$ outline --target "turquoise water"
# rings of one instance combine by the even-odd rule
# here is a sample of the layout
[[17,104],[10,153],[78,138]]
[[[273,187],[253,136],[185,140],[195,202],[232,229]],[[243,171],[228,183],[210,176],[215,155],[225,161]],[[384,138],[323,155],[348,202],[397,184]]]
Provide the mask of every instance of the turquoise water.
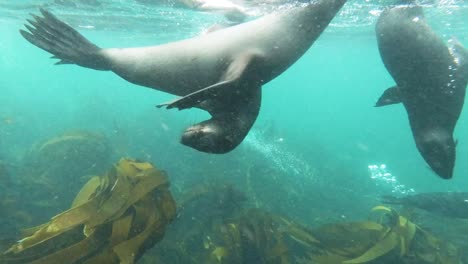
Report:
[[[13,169],[34,144],[67,131],[81,129],[104,134],[119,148],[118,156],[127,156],[150,161],[169,173],[174,192],[181,192],[192,183],[200,179],[218,179],[240,184],[247,170],[260,174],[271,194],[283,195],[286,202],[276,208],[281,212],[310,223],[321,213],[335,219],[357,216],[368,211],[382,194],[439,191],[468,191],[468,144],[465,136],[468,131],[468,107],[463,110],[454,135],[459,139],[454,177],[450,180],[442,180],[430,170],[416,149],[403,105],[396,105],[377,109],[372,106],[383,91],[395,83],[382,64],[378,51],[374,30],[376,14],[392,1],[350,1],[318,40],[300,60],[280,76],[263,87],[263,101],[259,117],[247,138],[236,150],[224,155],[205,154],[188,148],[178,143],[180,135],[184,128],[209,117],[206,113],[193,109],[182,111],[158,109],[154,106],[175,96],[128,83],[112,73],[95,71],[72,65],[55,66],[47,53],[31,45],[18,34],[30,12],[36,12],[39,6],[45,6],[101,47],[123,47],[159,44],[195,36],[212,24],[226,22],[222,15],[189,10],[175,6],[131,1],[101,1],[95,6],[81,2],[73,6],[62,5],[48,1],[7,1],[0,2],[0,159],[7,160]],[[462,1],[425,1],[427,20],[445,40],[454,34],[462,44],[468,47],[468,6]],[[254,10],[258,16],[278,7],[274,6],[261,6]],[[380,176],[373,170],[374,166],[385,168],[390,175]],[[262,203],[263,207],[274,208],[274,204]],[[10,191],[20,186],[11,185]]]

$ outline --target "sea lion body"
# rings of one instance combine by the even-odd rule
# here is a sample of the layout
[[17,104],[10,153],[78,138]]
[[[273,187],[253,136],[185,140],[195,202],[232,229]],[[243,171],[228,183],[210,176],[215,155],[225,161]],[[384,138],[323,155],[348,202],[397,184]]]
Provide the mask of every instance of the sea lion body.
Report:
[[376,25],[376,30],[379,49],[383,62],[397,85],[385,91],[375,106],[380,106],[402,102],[408,115],[410,125],[417,148],[425,160],[436,173],[443,178],[451,178],[455,161],[455,142],[453,138],[453,132],[463,106],[468,78],[467,52],[461,45],[455,44],[450,50],[442,39],[438,37],[425,21],[421,6],[399,6],[387,10],[382,13]]
[[130,82],[183,97],[172,102],[160,105],[169,108],[185,109],[195,107],[208,111],[212,118],[190,127],[184,132],[181,140],[183,144],[204,152],[215,153],[225,153],[230,151],[242,142],[258,116],[261,102],[261,86],[279,75],[300,58],[320,35],[347,0],[317,0],[312,3],[262,17],[255,20],[188,39],[151,47],[101,49],[82,36],[75,30],[45,10],[41,10],[43,17],[33,15],[36,21],[28,20],[31,25],[25,25],[29,31],[20,30],[21,34],[31,43],[53,54],[59,60],[58,64],[74,64],[98,70],[110,70]]
[[324,5],[319,9],[313,4],[309,7],[298,7],[281,13],[268,15],[262,18],[192,38],[157,46],[119,49],[103,49],[102,53],[110,63],[110,69],[130,82],[173,94],[183,96],[201,89],[220,81],[231,63],[244,54],[249,53],[259,57],[250,70],[255,72],[255,80],[261,84],[269,82],[283,72],[303,55],[326,26],[336,10],[329,10],[328,5]]
[[382,202],[389,204],[398,204],[417,208],[441,215],[447,217],[466,219],[468,219],[468,192],[432,192],[430,193],[422,193],[409,195],[400,197],[388,196],[382,196]]

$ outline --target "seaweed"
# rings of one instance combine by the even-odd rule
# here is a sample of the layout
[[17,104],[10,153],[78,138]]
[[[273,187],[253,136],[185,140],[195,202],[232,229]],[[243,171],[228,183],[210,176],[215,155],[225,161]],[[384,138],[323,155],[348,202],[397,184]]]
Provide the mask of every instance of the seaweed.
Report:
[[356,222],[328,224],[312,229],[281,216],[272,214],[258,209],[251,209],[240,212],[236,217],[223,218],[219,221],[209,220],[210,224],[194,226],[176,225],[178,234],[186,232],[184,236],[177,236],[177,240],[169,234],[156,250],[144,257],[142,263],[153,263],[157,261],[164,263],[208,263],[241,263],[278,264],[301,263],[340,264],[377,263],[382,264],[389,263],[414,263],[441,264],[460,263],[460,251],[454,246],[435,237],[392,209],[380,205],[371,210],[371,215],[374,219]]
[[454,246],[449,243],[441,241],[406,218],[400,215],[393,209],[382,206],[378,206],[372,209],[372,213],[379,213],[380,217],[376,220],[350,223],[332,224],[324,226],[312,231],[311,234],[320,242],[315,244],[311,247],[312,253],[308,253],[312,263],[335,263],[339,264],[344,263],[348,264],[355,263],[446,263],[459,263],[460,256],[458,251]]
[[154,168],[150,163],[138,162],[128,159],[121,159],[118,164],[101,177],[93,177],[83,187],[76,197],[70,209],[53,217],[49,222],[23,231],[25,237],[10,247],[0,258],[0,262],[5,264],[26,263],[63,263],[64,258],[69,263],[134,263],[147,250],[163,238],[166,226],[175,218],[176,206],[168,188],[169,183],[165,173]]
[[34,145],[24,157],[20,164],[20,168],[14,179],[18,186],[16,190],[22,193],[21,198],[23,205],[37,220],[36,224],[46,220],[49,216],[57,213],[69,207],[76,192],[92,175],[99,175],[105,172],[107,168],[111,165],[110,159],[112,155],[112,148],[108,141],[104,136],[84,131],[73,131],[56,136]]

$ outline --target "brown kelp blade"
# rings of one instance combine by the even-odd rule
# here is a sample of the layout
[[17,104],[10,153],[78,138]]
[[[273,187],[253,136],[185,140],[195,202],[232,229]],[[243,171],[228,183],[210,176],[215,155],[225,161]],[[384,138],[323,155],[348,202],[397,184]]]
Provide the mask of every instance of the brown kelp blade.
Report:
[[69,263],[134,263],[146,249],[162,239],[167,224],[171,222],[175,215],[175,203],[168,189],[169,183],[166,174],[156,169],[149,163],[138,162],[127,159],[123,159],[104,176],[91,178],[83,187],[76,197],[72,208],[53,217],[48,223],[26,230],[27,236],[16,243],[0,257],[0,263],[4,264],[29,263],[40,264],[63,263],[64,259]]

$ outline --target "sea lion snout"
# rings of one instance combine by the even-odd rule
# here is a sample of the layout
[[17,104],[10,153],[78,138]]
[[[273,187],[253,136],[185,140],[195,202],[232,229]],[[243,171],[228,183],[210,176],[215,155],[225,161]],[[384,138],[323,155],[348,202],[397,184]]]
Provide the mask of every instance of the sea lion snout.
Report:
[[255,121],[259,113],[261,97],[261,88],[244,91],[241,96],[229,96],[229,102],[211,101],[203,105],[208,109],[211,109],[212,118],[199,123],[187,128],[181,138],[181,143],[185,145],[193,148],[199,151],[216,154],[223,154],[231,151],[239,145],[247,135]]
[[425,147],[428,151],[422,154],[425,159],[431,168],[438,175],[445,179],[451,179],[453,175],[453,171],[455,160],[455,148],[444,144],[433,143],[430,145]]
[[181,138],[181,143],[187,146],[191,147],[200,151],[210,153],[221,154],[226,153],[234,149],[238,144],[230,134],[228,129],[226,129],[226,124],[223,124],[224,122],[215,119],[211,119],[192,126],[186,129]]
[[452,178],[454,165],[455,165],[456,153],[456,144],[451,136],[442,136],[437,133],[429,133],[429,135],[423,136],[422,139],[417,141],[417,146],[421,154],[433,171],[443,178],[448,179]]

